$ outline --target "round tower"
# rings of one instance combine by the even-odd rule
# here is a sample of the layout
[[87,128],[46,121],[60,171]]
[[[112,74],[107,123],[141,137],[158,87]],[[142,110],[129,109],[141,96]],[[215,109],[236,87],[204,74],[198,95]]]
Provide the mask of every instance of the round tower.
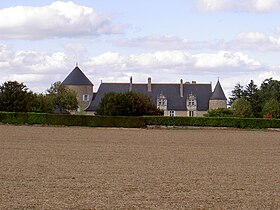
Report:
[[94,85],[92,83],[85,75],[78,66],[76,63],[76,66],[72,71],[65,79],[62,83],[64,85],[70,89],[76,92],[77,96],[77,99],[79,103],[79,111],[84,111],[90,104],[92,100],[93,94],[93,87]]
[[209,103],[209,110],[211,110],[221,108],[227,108],[227,99],[222,88],[220,83],[219,80],[218,81],[210,98]]

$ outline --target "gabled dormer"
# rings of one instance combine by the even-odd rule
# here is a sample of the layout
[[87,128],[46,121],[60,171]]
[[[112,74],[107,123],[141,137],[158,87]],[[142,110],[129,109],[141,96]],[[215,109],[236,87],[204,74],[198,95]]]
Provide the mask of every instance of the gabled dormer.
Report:
[[187,116],[192,116],[190,117],[196,116],[197,106],[197,100],[196,96],[191,93],[191,94],[188,95],[186,100]]
[[162,94],[160,94],[157,98],[157,108],[161,110],[167,110],[167,98]]
[[191,93],[192,94],[189,94],[186,100],[186,104],[187,110],[193,111],[197,110],[197,101],[196,96]]

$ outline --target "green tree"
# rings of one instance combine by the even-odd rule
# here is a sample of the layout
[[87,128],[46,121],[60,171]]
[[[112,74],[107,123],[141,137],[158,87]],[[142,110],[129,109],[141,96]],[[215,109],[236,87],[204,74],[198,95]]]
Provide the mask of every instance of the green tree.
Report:
[[54,103],[51,97],[46,95],[40,94],[34,94],[33,104],[32,108],[33,107],[32,111],[34,112],[47,113],[53,113],[54,109]]
[[263,115],[267,114],[271,114],[273,118],[280,118],[280,103],[275,99],[270,99],[270,100],[266,102],[262,110],[262,113]]
[[237,99],[233,102],[232,106],[232,110],[234,115],[240,117],[251,117],[255,116],[253,114],[253,110],[251,105],[250,102],[249,102],[243,97],[238,99]]
[[260,87],[259,95],[262,100],[264,106],[265,103],[271,99],[276,99],[279,103],[280,99],[280,81],[276,80],[273,80],[272,78],[270,78],[263,81]]
[[207,117],[229,117],[233,116],[233,111],[231,109],[225,108],[217,108],[219,109],[215,109],[208,111],[208,113],[203,116]]
[[7,81],[9,82],[5,82],[1,87],[0,85],[0,109],[1,111],[14,112],[27,112],[32,111],[33,107],[33,102],[34,96],[32,92],[27,90],[29,89],[22,83],[18,83],[17,81]]
[[97,115],[120,116],[132,116],[155,115],[162,115],[163,113],[162,111],[158,109],[153,105],[152,104],[149,97],[141,93],[134,92],[130,92],[120,93],[111,92],[111,93],[106,94],[102,99],[96,112]]
[[232,105],[235,100],[241,98],[243,95],[244,91],[243,86],[240,85],[240,83],[237,83],[234,87],[234,88],[231,92],[231,97],[229,97],[229,105]]
[[245,88],[243,92],[243,96],[245,97],[247,101],[249,101],[252,107],[253,111],[255,117],[259,117],[260,116],[261,108],[262,110],[261,101],[259,95],[259,90],[257,86],[252,79],[249,84],[245,86]]
[[50,97],[53,101],[54,106],[60,110],[60,112],[67,111],[76,111],[78,108],[78,101],[76,97],[76,93],[68,88],[59,81],[51,85],[51,86],[47,91],[47,97]]

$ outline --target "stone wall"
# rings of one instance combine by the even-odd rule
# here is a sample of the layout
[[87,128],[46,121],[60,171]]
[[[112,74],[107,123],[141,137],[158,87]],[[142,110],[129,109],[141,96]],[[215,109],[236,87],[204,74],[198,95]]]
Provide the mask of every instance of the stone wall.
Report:
[[221,108],[227,108],[227,101],[225,100],[210,100],[209,103],[209,110],[211,110]]

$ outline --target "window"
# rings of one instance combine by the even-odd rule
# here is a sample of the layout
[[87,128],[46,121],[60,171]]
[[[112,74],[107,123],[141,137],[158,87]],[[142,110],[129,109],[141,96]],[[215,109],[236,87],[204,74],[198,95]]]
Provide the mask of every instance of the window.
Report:
[[189,107],[190,106],[194,106],[195,104],[195,99],[189,99],[188,102]]
[[189,111],[189,116],[192,117],[194,116],[194,111]]
[[169,116],[175,116],[175,112],[176,111],[173,110],[169,111]]
[[87,94],[83,95],[83,101],[89,101],[89,96],[90,95]]
[[165,99],[158,99],[158,105],[160,106],[164,106],[165,104]]

